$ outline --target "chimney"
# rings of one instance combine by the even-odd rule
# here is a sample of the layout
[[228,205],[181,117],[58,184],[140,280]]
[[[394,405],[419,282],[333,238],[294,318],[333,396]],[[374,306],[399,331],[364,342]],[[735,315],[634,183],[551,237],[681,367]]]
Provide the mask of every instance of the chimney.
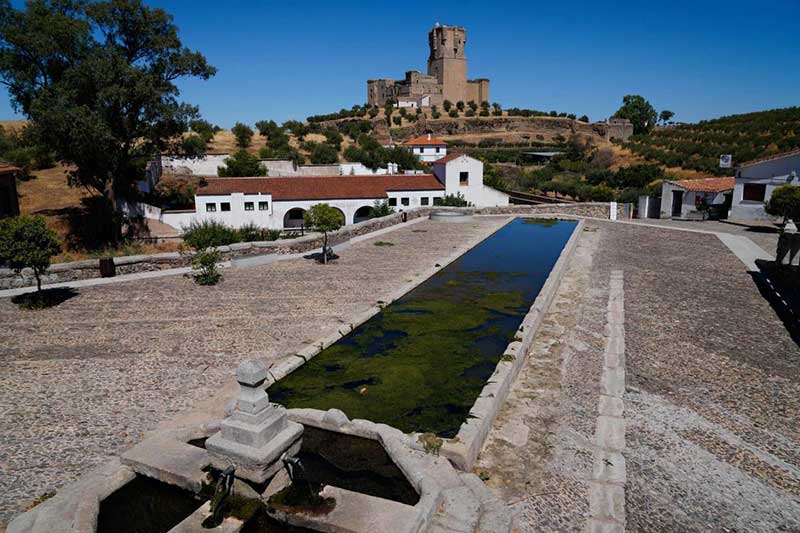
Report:
[[429,133],[427,135],[428,140],[431,140],[432,139],[432,135],[433,134]]

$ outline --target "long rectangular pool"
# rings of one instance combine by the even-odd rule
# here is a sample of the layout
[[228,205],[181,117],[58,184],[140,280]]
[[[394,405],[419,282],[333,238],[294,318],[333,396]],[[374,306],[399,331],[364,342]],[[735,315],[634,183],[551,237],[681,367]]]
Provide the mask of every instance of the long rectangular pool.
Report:
[[444,437],[454,437],[538,294],[577,223],[572,221],[537,219],[515,219],[459,258],[322,352],[293,373],[271,386],[268,392],[271,400],[291,408],[341,409],[351,418],[360,418],[391,425],[406,432],[432,432]]

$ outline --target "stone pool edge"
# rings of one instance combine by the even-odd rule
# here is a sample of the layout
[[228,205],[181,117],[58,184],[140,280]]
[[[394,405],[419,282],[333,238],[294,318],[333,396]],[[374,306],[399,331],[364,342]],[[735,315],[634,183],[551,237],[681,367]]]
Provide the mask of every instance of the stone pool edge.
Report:
[[447,458],[458,468],[464,471],[470,471],[482,449],[499,411],[504,403],[527,357],[527,353],[544,317],[554,298],[584,227],[586,220],[580,219],[573,230],[572,234],[562,250],[540,291],[522,322],[513,341],[508,345],[494,371],[487,381],[469,413],[469,418],[462,424],[455,438],[444,440],[440,453]]

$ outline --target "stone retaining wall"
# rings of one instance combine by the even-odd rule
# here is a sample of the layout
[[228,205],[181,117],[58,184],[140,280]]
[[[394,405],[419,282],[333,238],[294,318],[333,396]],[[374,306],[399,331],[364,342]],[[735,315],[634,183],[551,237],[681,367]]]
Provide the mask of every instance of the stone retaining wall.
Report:
[[[455,210],[472,212],[478,215],[516,214],[557,215],[567,215],[609,219],[609,203],[573,203],[569,204],[544,204],[529,206],[516,205],[487,208],[458,208],[434,207],[414,209],[344,227],[330,235],[330,244],[344,243],[352,238],[401,223],[404,214],[407,220],[427,216],[434,210]],[[312,234],[297,238],[272,241],[241,243],[218,247],[224,261],[238,257],[277,254],[305,253],[322,247],[322,235]],[[119,257],[114,258],[117,275],[153,271],[188,266],[190,260],[188,256],[175,252],[155,254]],[[43,285],[87,279],[100,277],[99,259],[53,264],[42,279]],[[0,268],[0,290],[37,285],[32,269],[25,269],[18,274],[9,269]],[[623,204],[618,204],[618,218],[622,218]]]

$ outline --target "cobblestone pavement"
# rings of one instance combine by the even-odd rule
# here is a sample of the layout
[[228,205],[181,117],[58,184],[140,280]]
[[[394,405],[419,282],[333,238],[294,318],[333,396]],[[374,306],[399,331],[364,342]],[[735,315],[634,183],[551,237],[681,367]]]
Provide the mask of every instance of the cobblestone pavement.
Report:
[[201,287],[181,276],[79,289],[79,295],[52,309],[38,312],[21,311],[6,298],[0,300],[0,511],[0,524],[5,523],[34,499],[76,478],[86,469],[129,447],[161,422],[207,401],[226,384],[230,386],[236,364],[248,357],[278,358],[316,339],[328,328],[369,307],[480,235],[487,234],[501,225],[504,218],[476,218],[473,222],[460,224],[423,222],[379,236],[395,246],[375,246],[373,238],[344,250],[339,261],[323,266],[307,260],[292,260],[259,267],[226,270],[224,282],[215,287]]
[[727,233],[747,237],[769,254],[775,255],[779,235],[778,229],[774,224],[764,221],[724,220],[690,221],[666,219],[647,219],[645,220],[632,220],[631,222],[694,230]]
[[535,342],[532,355],[496,424],[476,468],[513,507],[520,530],[580,530],[586,523],[591,446],[602,346],[602,322],[608,273],[613,269],[624,270],[627,391],[625,395],[627,483],[626,491],[627,527],[629,531],[773,530],[800,531],[800,352],[739,261],[715,236],[591,221],[598,233],[585,232],[556,301]]

